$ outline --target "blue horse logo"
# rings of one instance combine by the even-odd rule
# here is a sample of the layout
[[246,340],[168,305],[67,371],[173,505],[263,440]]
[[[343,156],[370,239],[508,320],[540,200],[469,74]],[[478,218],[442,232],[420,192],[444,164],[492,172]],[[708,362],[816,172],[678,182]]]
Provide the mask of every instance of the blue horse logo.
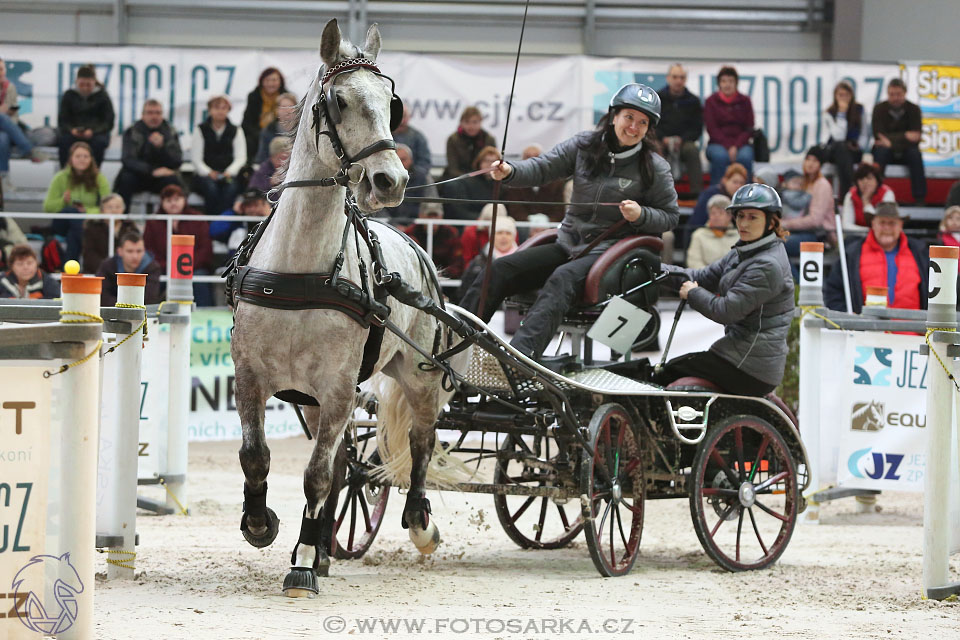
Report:
[[[32,631],[46,635],[53,635],[66,631],[75,623],[79,609],[76,596],[83,592],[84,586],[80,577],[70,560],[70,554],[66,553],[60,556],[46,555],[35,555],[15,576],[11,587],[14,591],[15,602],[23,602],[22,607],[15,612],[22,623]],[[23,584],[26,579],[25,573],[30,567],[50,561],[58,563],[59,577],[53,586],[53,594],[58,610],[47,611],[40,598],[32,591],[27,591]],[[25,593],[26,598],[20,597]]]

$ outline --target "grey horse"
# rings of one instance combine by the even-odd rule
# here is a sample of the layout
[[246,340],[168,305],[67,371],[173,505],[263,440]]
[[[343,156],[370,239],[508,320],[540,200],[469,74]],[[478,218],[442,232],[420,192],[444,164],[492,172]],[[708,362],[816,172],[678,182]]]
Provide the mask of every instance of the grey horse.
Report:
[[[304,473],[305,506],[299,540],[292,553],[291,568],[284,581],[284,593],[294,598],[318,593],[317,575],[328,575],[329,561],[322,539],[330,530],[337,492],[332,492],[334,463],[346,424],[354,409],[357,379],[368,331],[342,313],[332,310],[276,310],[238,301],[231,349],[236,368],[236,405],[242,425],[243,442],[238,456],[245,476],[243,535],[253,546],[265,547],[275,540],[280,520],[265,504],[270,458],[264,432],[265,402],[279,390],[294,389],[315,398],[319,405],[304,407],[305,420],[314,439],[314,449]],[[368,68],[335,76],[321,87],[322,72],[343,60],[362,57],[374,62],[382,45],[377,25],[371,26],[360,49],[343,38],[335,19],[323,29],[319,48],[323,66],[300,105],[299,119],[285,181],[308,180],[335,175],[341,163],[324,136],[317,137],[310,108],[333,83],[342,119],[335,127],[346,151],[353,154],[380,140],[392,138],[389,126],[391,92],[386,83]],[[388,375],[408,404],[413,423],[386,426],[409,430],[411,470],[402,523],[421,552],[431,553],[440,539],[424,492],[428,465],[435,445],[434,422],[450,394],[441,389],[441,372],[417,367],[426,360],[390,332],[386,332],[375,371]],[[330,273],[338,252],[345,222],[344,207],[345,187],[295,187],[284,191],[274,214],[249,263],[252,267],[280,273]],[[366,213],[401,204],[408,176],[394,150],[381,150],[361,160],[364,177],[352,185],[359,208]],[[386,266],[422,292],[430,292],[429,275],[422,271],[415,251],[400,234],[372,223],[380,239]],[[390,319],[415,342],[429,351],[436,335],[437,321],[414,309],[391,300]],[[358,249],[352,239],[347,244],[342,276],[359,284]],[[360,255],[370,265],[368,248],[360,242]],[[322,118],[319,129],[326,130],[331,124]]]

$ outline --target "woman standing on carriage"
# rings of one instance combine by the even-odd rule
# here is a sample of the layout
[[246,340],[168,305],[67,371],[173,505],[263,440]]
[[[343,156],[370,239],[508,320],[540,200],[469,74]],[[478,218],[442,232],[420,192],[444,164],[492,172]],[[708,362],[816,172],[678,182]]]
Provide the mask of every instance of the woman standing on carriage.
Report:
[[[487,322],[507,296],[540,288],[537,298],[511,343],[518,351],[538,360],[558,329],[564,315],[580,294],[590,268],[603,252],[620,238],[640,234],[658,235],[676,227],[680,215],[670,165],[654,151],[654,129],[660,118],[660,99],[655,91],[643,84],[626,84],[613,96],[607,113],[602,117],[595,130],[583,132],[561,143],[545,154],[515,163],[498,162],[491,177],[518,187],[533,187],[573,176],[573,192],[555,243],[528,248],[494,261],[484,308],[477,310],[484,277],[477,277],[460,304]],[[584,255],[579,255],[588,245],[621,220],[628,221]],[[599,206],[600,202],[618,202],[618,206]]]
[[[780,227],[781,199],[771,186],[753,183],[739,188],[727,209],[733,213],[740,239],[729,253],[719,260],[701,269],[683,269],[669,265],[662,268],[687,276],[679,287],[680,297],[702,315],[725,326],[725,335],[704,352],[691,353],[670,360],[657,375],[656,382],[666,385],[688,375],[708,380],[725,392],[740,395],[763,396],[773,391],[783,379],[787,353],[787,335],[794,309],[794,285],[789,262],[783,240],[789,234]],[[667,281],[678,284],[682,279],[674,278]]]

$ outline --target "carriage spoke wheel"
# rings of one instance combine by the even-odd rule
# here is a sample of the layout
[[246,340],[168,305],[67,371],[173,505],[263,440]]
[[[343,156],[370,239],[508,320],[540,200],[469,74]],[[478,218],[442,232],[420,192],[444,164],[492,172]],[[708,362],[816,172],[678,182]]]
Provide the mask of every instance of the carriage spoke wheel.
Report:
[[584,451],[581,466],[581,507],[585,523],[584,530],[591,557],[598,571],[606,577],[623,576],[631,570],[639,553],[643,522],[645,491],[643,462],[640,442],[626,410],[620,404],[610,403],[600,406],[594,413],[589,426],[593,456]]
[[356,444],[346,443],[346,462],[345,479],[341,486],[335,511],[331,541],[331,554],[338,559],[353,559],[362,557],[371,546],[383,520],[389,495],[389,487],[370,483],[368,465],[374,467],[380,464],[379,456],[372,439]]
[[[520,548],[547,549],[558,549],[569,545],[579,534],[582,528],[579,506],[575,498],[565,499],[541,496],[507,495],[494,494],[495,510],[504,531]],[[493,482],[497,485],[532,488],[558,485],[556,470],[533,463],[538,462],[556,462],[560,446],[550,437],[536,436],[530,444],[518,436],[509,435],[500,447]]]
[[798,492],[795,466],[783,436],[769,423],[756,417],[740,415],[726,419],[716,426],[712,426],[697,450],[691,481],[690,502],[694,527],[704,549],[717,564],[728,571],[739,571],[765,568],[777,560],[786,548],[795,526],[798,512]]

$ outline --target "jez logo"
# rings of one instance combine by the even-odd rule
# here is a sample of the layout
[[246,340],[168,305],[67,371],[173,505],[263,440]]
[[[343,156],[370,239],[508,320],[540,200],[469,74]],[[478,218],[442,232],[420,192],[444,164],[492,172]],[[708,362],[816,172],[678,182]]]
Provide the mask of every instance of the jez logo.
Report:
[[892,348],[877,348],[866,346],[857,346],[856,353],[854,371],[855,376],[854,383],[860,385],[885,386],[891,386],[892,364]]
[[855,431],[878,431],[882,429],[884,425],[884,421],[885,407],[884,403],[877,401],[871,401],[864,403],[857,403],[853,405],[851,424],[851,429]]
[[[76,620],[79,608],[76,596],[84,591],[84,586],[75,568],[70,562],[69,552],[60,556],[44,555],[34,556],[14,577],[11,587],[14,591],[14,598],[16,605],[16,615],[24,625],[32,631],[47,636],[62,633],[72,626]],[[56,563],[59,577],[54,584],[52,592],[59,611],[52,610],[48,612],[35,592],[24,586],[28,571],[37,564]]]
[[[870,447],[853,452],[850,456],[847,465],[850,473],[857,478],[868,478],[876,480],[882,479],[887,480],[901,480],[898,470],[904,458],[904,454],[898,454],[873,452]],[[872,461],[872,469],[867,468]]]

